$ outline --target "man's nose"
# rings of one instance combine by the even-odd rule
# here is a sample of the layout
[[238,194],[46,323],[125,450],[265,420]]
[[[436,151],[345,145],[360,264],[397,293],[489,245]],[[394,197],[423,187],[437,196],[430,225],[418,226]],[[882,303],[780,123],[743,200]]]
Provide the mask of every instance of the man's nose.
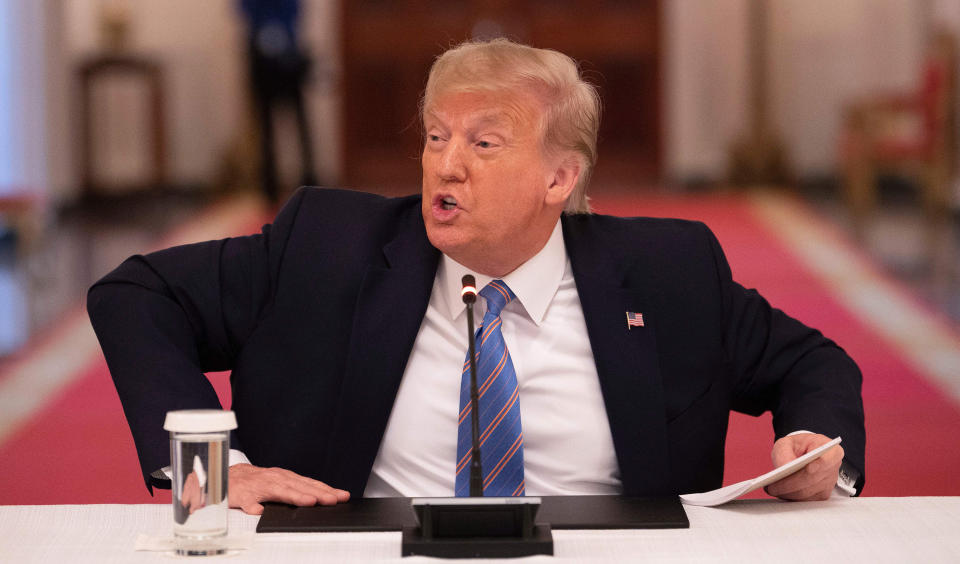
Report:
[[440,155],[437,173],[440,178],[445,181],[464,181],[466,177],[466,166],[463,153],[463,147],[461,143],[454,141],[450,141],[446,145]]

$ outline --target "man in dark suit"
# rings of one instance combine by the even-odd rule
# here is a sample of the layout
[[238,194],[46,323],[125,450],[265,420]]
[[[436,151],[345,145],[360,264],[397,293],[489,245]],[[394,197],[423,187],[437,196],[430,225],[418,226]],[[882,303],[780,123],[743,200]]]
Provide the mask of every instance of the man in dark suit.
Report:
[[728,411],[774,414],[774,464],[781,465],[840,435],[845,441],[802,471],[768,487],[768,493],[787,499],[825,499],[838,483],[857,493],[863,484],[864,432],[859,369],[838,346],[734,282],[717,240],[703,224],[676,220],[624,219],[589,214],[585,190],[596,155],[599,103],[594,89],[581,80],[575,64],[564,54],[498,41],[460,45],[437,59],[430,73],[423,103],[423,190],[420,196],[392,199],[353,192],[301,189],[261,234],[181,247],[129,259],[90,289],[88,308],[133,432],[147,486],[158,483],[169,457],[162,422],[166,410],[219,406],[203,371],[232,369],[233,408],[240,423],[233,442],[239,462],[230,468],[230,505],[255,514],[266,499],[304,505],[344,502],[352,495],[453,495],[463,463],[464,365],[466,322],[459,296],[460,273],[474,273],[483,287],[478,305],[485,318],[477,339],[478,355],[494,350],[500,363],[482,380],[481,417],[495,415],[483,429],[491,453],[505,440],[504,455],[484,460],[485,481],[497,495],[572,493],[680,494],[716,488],[721,484]]

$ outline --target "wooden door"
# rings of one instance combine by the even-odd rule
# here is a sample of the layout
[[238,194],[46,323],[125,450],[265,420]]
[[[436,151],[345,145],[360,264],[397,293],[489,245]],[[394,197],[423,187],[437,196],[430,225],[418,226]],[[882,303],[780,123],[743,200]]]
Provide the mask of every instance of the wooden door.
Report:
[[421,136],[417,107],[431,62],[448,47],[469,38],[502,36],[535,46],[557,49],[579,61],[589,81],[598,86],[604,104],[595,183],[634,185],[655,180],[660,170],[661,137],[660,122],[660,9],[658,0],[526,0],[521,2],[465,0],[342,0],[343,69],[343,167],[346,186],[398,193],[419,192]]

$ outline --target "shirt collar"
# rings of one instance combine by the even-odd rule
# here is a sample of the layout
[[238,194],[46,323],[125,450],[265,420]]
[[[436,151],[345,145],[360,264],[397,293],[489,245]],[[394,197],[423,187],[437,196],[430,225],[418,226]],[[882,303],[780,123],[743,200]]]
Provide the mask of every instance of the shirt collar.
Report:
[[[511,289],[532,320],[539,326],[561,282],[566,264],[566,251],[559,219],[545,246],[535,255],[502,279]],[[446,255],[443,255],[438,272],[438,280],[446,301],[447,309],[451,319],[456,319],[466,310],[461,298],[462,278],[464,274],[472,274],[476,277],[478,291],[494,279],[489,276],[475,273]],[[484,299],[477,302],[485,309]]]

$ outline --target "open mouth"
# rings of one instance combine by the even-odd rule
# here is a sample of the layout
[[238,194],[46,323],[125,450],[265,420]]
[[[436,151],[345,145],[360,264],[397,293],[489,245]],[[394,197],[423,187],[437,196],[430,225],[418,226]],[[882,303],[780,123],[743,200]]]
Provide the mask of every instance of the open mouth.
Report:
[[457,200],[451,196],[446,196],[441,199],[440,204],[442,209],[447,210],[454,210],[457,206]]
[[432,211],[434,219],[442,223],[452,222],[463,210],[457,198],[451,195],[439,194],[435,194],[432,200]]

